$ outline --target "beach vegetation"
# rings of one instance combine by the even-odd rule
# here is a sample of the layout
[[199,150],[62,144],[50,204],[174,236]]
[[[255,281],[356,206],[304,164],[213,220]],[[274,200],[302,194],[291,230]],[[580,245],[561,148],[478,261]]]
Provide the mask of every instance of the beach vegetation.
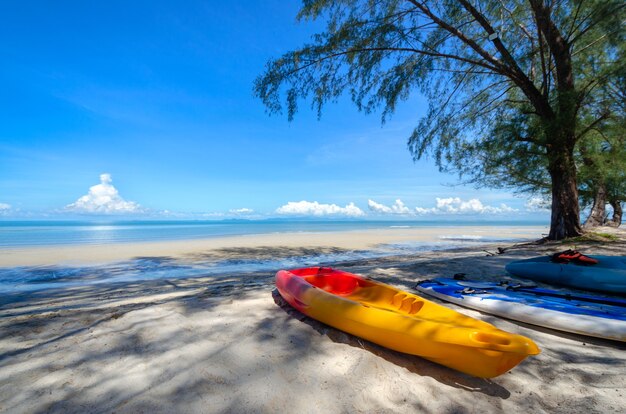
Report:
[[[417,91],[428,99],[428,109],[408,138],[408,147],[415,160],[431,155],[441,170],[458,173],[462,179],[480,186],[511,187],[526,191],[543,191],[551,198],[551,220],[548,238],[555,240],[581,235],[579,170],[584,163],[581,142],[588,148],[596,148],[596,142],[607,141],[602,129],[615,118],[616,102],[623,94],[610,93],[624,67],[623,45],[626,4],[618,0],[445,0],[441,1],[403,0],[304,0],[298,19],[326,21],[326,29],[313,37],[312,41],[269,62],[264,73],[255,80],[254,91],[271,113],[284,113],[292,120],[302,101],[309,101],[319,117],[323,106],[347,93],[359,110],[369,113],[380,109],[383,123],[394,113],[399,103]],[[596,192],[598,183],[585,171],[585,191]],[[611,151],[594,151],[593,155],[604,156]],[[600,138],[587,138],[594,133]]]
[[[566,244],[569,243],[577,243],[598,242],[602,243],[609,242],[617,242],[621,240],[619,236],[615,234],[589,231],[582,235],[562,241]],[[576,250],[575,245],[572,250]]]

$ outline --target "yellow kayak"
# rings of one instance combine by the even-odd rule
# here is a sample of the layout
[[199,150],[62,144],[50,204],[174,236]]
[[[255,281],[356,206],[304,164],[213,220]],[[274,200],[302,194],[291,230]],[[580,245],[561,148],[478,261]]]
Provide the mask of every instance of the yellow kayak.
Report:
[[500,375],[513,368],[528,356],[541,352],[534,342],[528,338],[503,331],[488,323],[472,318],[408,292],[346,272],[329,268],[314,267],[292,270],[281,270],[276,275],[276,285],[281,296],[297,310],[323,323],[391,349],[409,354],[417,355],[432,361],[474,376],[488,378]]

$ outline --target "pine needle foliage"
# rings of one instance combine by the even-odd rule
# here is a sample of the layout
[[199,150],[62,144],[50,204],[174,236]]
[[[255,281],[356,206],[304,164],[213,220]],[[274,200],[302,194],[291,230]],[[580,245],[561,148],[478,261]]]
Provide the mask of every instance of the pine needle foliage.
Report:
[[626,4],[620,0],[303,0],[298,20],[325,20],[327,29],[311,38],[311,42],[268,63],[263,74],[255,80],[254,92],[264,103],[270,113],[285,113],[291,121],[304,101],[320,116],[324,106],[347,93],[359,110],[369,113],[379,110],[383,123],[392,115],[400,103],[417,91],[428,99],[428,110],[416,123],[414,131],[408,138],[408,147],[415,160],[432,156],[441,170],[455,172],[466,182],[492,187],[510,187],[520,191],[547,192],[553,199],[551,238],[575,237],[580,231],[576,177],[577,162],[575,154],[578,142],[593,131],[600,129],[613,115],[615,94],[606,93],[609,84],[625,71],[623,49],[625,38]]

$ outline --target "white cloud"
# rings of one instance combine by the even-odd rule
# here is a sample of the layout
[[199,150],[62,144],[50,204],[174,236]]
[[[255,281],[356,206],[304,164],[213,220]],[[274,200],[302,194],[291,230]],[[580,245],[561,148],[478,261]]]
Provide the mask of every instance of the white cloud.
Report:
[[368,202],[368,208],[372,211],[377,213],[388,214],[410,214],[413,212],[399,199],[397,199],[394,204],[390,207],[376,202],[370,199]]
[[233,214],[250,214],[254,213],[254,211],[253,209],[245,208],[241,208],[239,209],[231,209],[229,212]]
[[4,203],[0,203],[0,216],[4,216],[9,214],[11,211],[11,205]]
[[321,204],[316,201],[312,202],[306,201],[301,201],[299,202],[288,202],[287,204],[280,207],[276,210],[276,213],[290,215],[311,215],[315,216],[338,215],[350,216],[353,217],[363,216],[366,214],[352,202],[344,207],[341,207],[335,204]]
[[551,210],[551,200],[540,197],[531,197],[525,204],[525,209],[530,212],[547,212]]
[[125,214],[142,213],[146,211],[138,204],[134,202],[125,200],[118,194],[118,190],[112,184],[111,174],[100,174],[100,184],[90,187],[88,194],[81,197],[75,202],[66,206],[64,210],[80,213],[103,214]]
[[416,207],[414,211],[418,214],[497,214],[517,212],[519,210],[502,203],[501,203],[499,207],[484,205],[480,200],[475,198],[465,201],[457,197],[450,197],[448,198],[436,198],[436,206],[432,208],[428,208]]
[[221,212],[205,212],[199,214],[199,217],[206,218],[218,218],[225,217],[225,213]]

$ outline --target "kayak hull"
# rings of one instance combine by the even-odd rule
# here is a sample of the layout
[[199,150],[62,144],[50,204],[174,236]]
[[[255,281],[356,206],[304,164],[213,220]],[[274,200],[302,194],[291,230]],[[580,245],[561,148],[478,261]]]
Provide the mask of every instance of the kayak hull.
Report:
[[619,341],[626,341],[626,300],[592,295],[579,295],[573,292],[529,287],[515,289],[495,283],[487,282],[462,281],[446,278],[437,278],[421,282],[415,287],[418,291],[451,303],[506,318],[518,321],[561,331]]
[[506,271],[515,276],[549,284],[566,286],[586,290],[626,295],[626,256],[589,256],[598,260],[598,264],[592,265],[578,264],[573,262],[565,263],[558,263],[552,262],[550,257],[545,256],[512,262],[506,265]]
[[513,368],[528,356],[539,353],[539,349],[530,339],[502,331],[490,324],[469,317],[410,293],[349,273],[327,268],[308,268],[289,271],[281,270],[276,274],[276,285],[281,296],[293,307],[312,318],[341,330],[394,350],[419,356],[471,375],[488,378],[497,376]]

